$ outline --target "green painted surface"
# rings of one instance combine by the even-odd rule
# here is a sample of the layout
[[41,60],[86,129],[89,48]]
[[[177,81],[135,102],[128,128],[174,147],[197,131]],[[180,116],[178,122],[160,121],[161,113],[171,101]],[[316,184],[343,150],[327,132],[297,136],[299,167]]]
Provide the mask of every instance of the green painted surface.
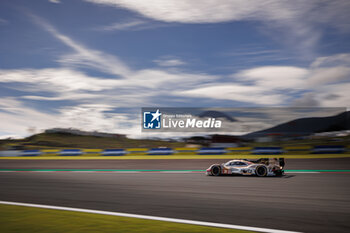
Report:
[[76,233],[93,233],[97,232],[102,233],[129,232],[127,233],[152,232],[157,233],[176,232],[185,233],[189,232],[228,233],[248,233],[249,231],[236,230],[201,226],[186,224],[168,222],[133,218],[112,216],[97,214],[75,212],[58,210],[43,209],[39,208],[14,206],[0,204],[0,229],[1,233],[15,233],[19,232],[34,233],[44,233],[48,232],[63,233],[67,232]]

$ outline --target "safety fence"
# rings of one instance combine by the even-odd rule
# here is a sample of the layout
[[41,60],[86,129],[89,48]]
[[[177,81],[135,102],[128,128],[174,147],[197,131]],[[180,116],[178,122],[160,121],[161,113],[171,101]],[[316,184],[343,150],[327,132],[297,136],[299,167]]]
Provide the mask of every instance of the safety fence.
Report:
[[240,154],[270,155],[279,154],[330,154],[350,152],[350,147],[335,145],[317,145],[319,146],[309,147],[305,146],[303,147],[298,146],[290,147],[244,147],[222,148],[218,147],[214,148],[213,147],[191,148],[139,148],[117,149],[53,149],[31,150],[8,150],[0,151],[0,156],[4,157],[37,156],[113,156],[136,155],[174,155],[178,154],[185,155],[207,155]]

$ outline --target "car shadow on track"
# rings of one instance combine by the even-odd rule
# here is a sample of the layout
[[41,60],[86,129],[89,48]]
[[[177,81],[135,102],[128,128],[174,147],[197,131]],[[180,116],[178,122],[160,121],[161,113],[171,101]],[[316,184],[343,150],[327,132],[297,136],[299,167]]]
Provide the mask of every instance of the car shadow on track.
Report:
[[[272,176],[260,177],[252,175],[237,175],[231,174],[228,174],[224,175],[220,175],[219,177],[232,177],[249,178],[254,178],[271,179],[277,179],[288,178],[292,178],[296,175],[290,175],[276,176]],[[216,177],[218,176],[209,176],[212,177]]]

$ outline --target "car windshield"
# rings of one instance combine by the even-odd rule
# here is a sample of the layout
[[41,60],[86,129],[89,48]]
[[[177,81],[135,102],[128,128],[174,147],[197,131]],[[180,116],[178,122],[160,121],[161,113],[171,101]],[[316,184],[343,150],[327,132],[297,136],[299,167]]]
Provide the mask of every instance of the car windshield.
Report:
[[225,164],[227,166],[246,166],[247,164],[243,162],[239,161],[230,161]]

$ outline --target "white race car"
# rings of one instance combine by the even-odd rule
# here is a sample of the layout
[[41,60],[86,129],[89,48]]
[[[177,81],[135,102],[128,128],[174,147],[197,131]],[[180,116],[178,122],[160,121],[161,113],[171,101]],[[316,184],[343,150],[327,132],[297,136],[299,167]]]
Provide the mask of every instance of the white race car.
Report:
[[285,163],[283,158],[276,159],[278,158],[261,158],[263,159],[254,160],[240,159],[232,160],[222,164],[214,164],[209,167],[206,171],[206,175],[212,176],[229,175],[253,175],[261,177],[268,176],[281,176],[285,174],[283,168]]

